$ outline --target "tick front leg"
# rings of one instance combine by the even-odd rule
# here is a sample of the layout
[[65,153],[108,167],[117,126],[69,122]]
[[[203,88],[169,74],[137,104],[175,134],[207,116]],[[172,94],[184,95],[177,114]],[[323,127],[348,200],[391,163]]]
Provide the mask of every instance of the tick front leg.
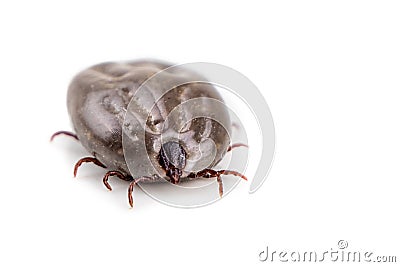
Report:
[[221,199],[223,195],[223,185],[222,180],[220,176],[217,176],[217,180],[219,187],[219,195]]
[[227,152],[231,151],[233,148],[242,147],[248,147],[248,145],[241,143],[237,143],[230,145],[227,150]]
[[86,157],[81,159],[75,164],[74,171],[74,177],[76,177],[77,172],[79,167],[80,167],[82,163],[86,163],[89,162],[96,164],[96,165],[101,167],[105,168],[107,167],[103,164],[97,159],[93,157]]
[[77,140],[79,140],[76,134],[73,133],[68,131],[59,131],[55,133],[51,136],[50,141],[50,142],[53,141],[54,138],[59,135],[65,135],[75,138]]
[[236,171],[226,170],[220,170],[218,171],[210,169],[206,169],[196,173],[192,173],[187,177],[192,178],[217,178],[217,181],[219,185],[219,194],[221,198],[223,194],[223,185],[221,177],[221,175],[232,175],[237,176],[247,181],[247,177],[246,177],[242,174]]
[[121,179],[126,181],[130,181],[133,179],[129,176],[125,175],[122,173],[118,171],[108,171],[103,178],[103,182],[106,187],[111,191],[113,190],[108,182],[110,176],[116,176]]
[[137,178],[133,180],[130,184],[128,188],[128,198],[130,207],[133,208],[133,195],[132,197],[133,190],[136,184],[137,184],[144,181],[144,182],[148,181],[150,182],[154,180],[153,178],[144,176],[143,177]]

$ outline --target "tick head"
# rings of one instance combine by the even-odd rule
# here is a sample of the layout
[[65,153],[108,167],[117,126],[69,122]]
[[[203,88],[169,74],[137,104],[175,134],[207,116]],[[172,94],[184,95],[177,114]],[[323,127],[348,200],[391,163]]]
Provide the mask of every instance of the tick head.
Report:
[[182,171],[186,165],[186,158],[187,154],[183,147],[179,143],[175,141],[170,141],[163,144],[160,150],[158,159],[161,166],[166,172],[166,176],[170,178],[170,182],[174,184],[178,184],[182,175]]

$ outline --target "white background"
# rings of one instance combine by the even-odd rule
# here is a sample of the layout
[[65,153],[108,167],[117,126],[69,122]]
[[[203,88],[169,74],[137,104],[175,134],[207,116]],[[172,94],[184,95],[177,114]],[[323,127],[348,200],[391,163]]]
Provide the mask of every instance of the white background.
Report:
[[[52,1],[12,1],[0,3],[1,147],[2,176],[0,188],[0,266],[146,266],[150,265],[185,266],[269,265],[258,260],[258,254],[268,246],[271,250],[306,251],[330,251],[341,238],[349,242],[349,251],[372,251],[377,255],[397,255],[399,261],[399,225],[400,93],[400,5],[398,1],[248,1],[205,1],[197,2],[159,1],[133,2],[67,1],[63,4]],[[139,58],[154,57],[178,63],[202,61],[227,65],[243,73],[257,85],[267,100],[275,120],[277,146],[274,163],[267,181],[256,194],[248,195],[248,184],[242,183],[228,196],[215,204],[197,209],[182,209],[165,206],[153,200],[139,190],[135,191],[135,209],[128,209],[125,182],[112,180],[113,192],[108,192],[100,182],[105,170],[87,165],[81,168],[77,179],[72,179],[72,166],[79,158],[88,155],[76,141],[65,137],[49,144],[49,137],[54,131],[71,129],[66,108],[66,92],[70,79],[79,71],[95,63]],[[254,173],[257,160],[253,155],[247,175]],[[257,139],[257,132],[250,127],[251,144]],[[252,155],[256,154],[257,143],[248,151]]]

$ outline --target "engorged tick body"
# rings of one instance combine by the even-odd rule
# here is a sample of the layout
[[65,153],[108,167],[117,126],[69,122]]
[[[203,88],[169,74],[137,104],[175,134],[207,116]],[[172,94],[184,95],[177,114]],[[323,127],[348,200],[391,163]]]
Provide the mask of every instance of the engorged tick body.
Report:
[[[216,178],[219,184],[219,192],[222,197],[223,190],[221,176],[223,174],[238,176],[247,179],[241,174],[234,171],[223,170],[217,171],[212,169],[224,156],[231,148],[246,145],[240,144],[230,145],[230,119],[227,109],[222,109],[217,105],[215,100],[223,102],[222,98],[213,86],[205,83],[196,82],[180,85],[168,91],[159,99],[155,96],[159,95],[158,86],[147,87],[139,99],[135,95],[140,86],[153,75],[161,71],[166,82],[170,79],[177,81],[183,77],[196,81],[197,74],[190,71],[176,73],[167,69],[171,65],[163,62],[153,61],[135,61],[122,63],[105,63],[93,66],[79,73],[72,81],[69,87],[67,99],[67,106],[76,135],[72,133],[63,131],[55,133],[52,138],[59,134],[68,134],[79,140],[86,149],[93,157],[87,157],[78,161],[74,169],[75,176],[79,166],[84,162],[91,162],[110,170],[105,174],[103,181],[107,188],[111,190],[108,180],[111,175],[131,182],[128,192],[129,202],[133,207],[132,192],[134,185],[140,182],[157,182],[164,179],[175,184],[185,180],[201,178]],[[139,127],[145,130],[144,142],[149,158],[156,169],[156,173],[149,173],[145,176],[135,178],[129,169],[125,158],[122,137],[124,120],[127,110],[136,116],[141,125],[129,125],[135,129]],[[215,121],[209,117],[200,117],[186,121],[193,109],[200,109],[204,113],[218,113],[218,117],[223,123]],[[192,163],[210,156],[208,167],[197,171],[192,171]],[[199,152],[199,144],[208,140],[212,140],[214,144],[213,153],[205,151]],[[173,122],[166,123],[168,115],[177,107],[181,108],[177,116],[173,117]],[[135,166],[140,166],[140,161],[148,155],[134,155]],[[180,104],[196,98],[196,105],[188,107]],[[166,132],[172,132],[172,125],[178,128],[177,135],[171,135],[161,136]]]

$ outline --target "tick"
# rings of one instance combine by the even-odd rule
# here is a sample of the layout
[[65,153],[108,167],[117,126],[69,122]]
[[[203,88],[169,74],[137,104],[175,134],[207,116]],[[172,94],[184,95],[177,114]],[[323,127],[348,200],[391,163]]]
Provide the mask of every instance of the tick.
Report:
[[[103,178],[104,185],[111,191],[109,179],[112,175],[130,182],[128,189],[129,206],[133,207],[132,191],[138,183],[160,182],[164,179],[174,184],[178,184],[184,181],[202,178],[215,178],[219,185],[219,196],[223,195],[222,175],[233,175],[248,180],[243,174],[232,170],[212,170],[232,148],[247,145],[241,143],[231,144],[229,134],[230,128],[223,127],[217,122],[207,117],[196,118],[184,123],[178,137],[162,137],[161,129],[169,113],[175,108],[186,101],[197,98],[202,98],[201,105],[181,110],[180,118],[184,118],[199,108],[211,112],[215,109],[214,102],[206,99],[224,101],[213,85],[202,83],[191,83],[178,86],[170,90],[157,100],[152,97],[160,89],[156,86],[146,88],[148,95],[139,99],[133,98],[140,85],[153,75],[164,70],[166,79],[179,79],[181,75],[192,75],[195,81],[196,74],[189,71],[182,73],[167,72],[171,64],[152,60],[117,63],[104,63],[93,66],[77,74],[69,86],[67,97],[67,107],[75,133],[64,131],[60,131],[53,134],[50,140],[59,135],[67,135],[77,139],[92,156],[80,159],[75,165],[73,173],[76,178],[78,169],[83,163],[90,162],[108,169]],[[148,155],[153,161],[159,173],[149,173],[145,176],[135,178],[129,169],[125,158],[122,137],[123,122],[130,101],[135,101],[132,106],[134,114],[144,118],[142,125],[133,125],[145,130],[146,134],[145,143]],[[210,163],[208,167],[198,171],[190,171],[188,162],[192,162],[209,157],[207,153],[199,153],[198,146],[204,139],[211,139],[215,145],[214,158],[207,159]],[[231,128],[228,110],[218,110],[220,116],[226,120]],[[138,163],[147,155],[136,155],[134,160]],[[153,108],[146,110],[144,103],[154,102]]]

